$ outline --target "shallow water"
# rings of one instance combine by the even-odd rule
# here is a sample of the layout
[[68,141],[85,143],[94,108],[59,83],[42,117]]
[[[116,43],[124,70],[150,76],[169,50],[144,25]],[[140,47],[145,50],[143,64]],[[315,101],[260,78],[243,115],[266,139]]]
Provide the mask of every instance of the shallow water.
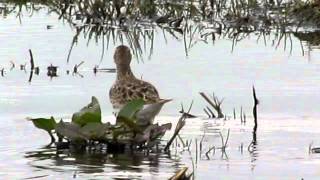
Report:
[[[194,171],[196,179],[212,178],[225,179],[315,179],[320,175],[318,170],[320,164],[319,155],[309,153],[309,145],[313,142],[313,146],[320,145],[318,140],[320,125],[318,121],[320,116],[318,100],[320,99],[319,59],[320,53],[316,47],[308,47],[306,42],[302,42],[304,49],[302,53],[300,41],[292,35],[292,53],[288,45],[284,50],[284,42],[280,43],[278,49],[272,42],[272,35],[267,39],[266,46],[261,39],[257,41],[258,35],[252,35],[241,41],[232,49],[232,40],[220,37],[213,43],[205,43],[197,37],[198,42],[186,54],[182,37],[177,40],[156,27],[152,55],[147,42],[142,59],[134,58],[132,68],[136,76],[152,82],[158,89],[162,97],[175,99],[172,103],[165,106],[158,119],[160,123],[169,122],[177,123],[181,102],[186,106],[194,99],[194,104],[191,112],[202,117],[189,120],[181,133],[182,139],[192,141],[189,151],[174,144],[170,154],[151,153],[150,155],[140,154],[130,154],[108,155],[96,153],[81,155],[70,152],[57,153],[52,149],[42,148],[48,143],[49,139],[45,132],[35,129],[31,123],[25,120],[25,117],[47,117],[52,115],[58,118],[68,118],[90,100],[91,96],[96,96],[100,102],[105,121],[114,121],[111,115],[112,109],[108,99],[108,90],[115,78],[115,74],[99,72],[95,75],[91,69],[96,65],[105,68],[114,68],[112,57],[114,48],[121,42],[110,42],[101,62],[102,42],[91,41],[87,45],[87,38],[81,34],[71,54],[69,64],[67,57],[75,30],[56,16],[42,9],[29,17],[26,13],[20,20],[14,15],[0,18],[0,67],[6,69],[5,77],[0,77],[0,130],[1,134],[0,149],[0,177],[4,179],[39,178],[49,179],[58,178],[102,179],[117,178],[142,179],[163,179],[172,176],[175,171],[185,166]],[[226,121],[207,119],[202,109],[207,103],[197,94],[201,91],[224,98],[223,109],[230,119]],[[252,140],[252,84],[256,87],[257,95],[260,101],[258,109],[259,124],[256,144],[248,152],[248,147]],[[28,82],[30,65],[26,67],[26,71],[19,70],[18,64],[29,63],[28,49],[32,49],[36,65],[40,67],[40,75],[34,75],[32,81]],[[230,127],[230,135],[225,155],[218,149],[206,157],[205,153],[211,146],[221,147],[219,132],[225,137]],[[241,105],[247,116],[247,124],[241,124],[239,118],[235,120],[231,118],[234,107],[239,115]],[[58,77],[47,77],[46,68],[50,63],[59,66]],[[82,61],[86,62],[79,68],[81,75],[67,75],[66,71]],[[196,156],[195,141],[200,142],[204,133],[202,154]],[[10,61],[14,61],[17,67],[10,71]],[[173,132],[169,132],[163,139],[168,139]],[[52,29],[47,29],[47,25],[52,25]]]

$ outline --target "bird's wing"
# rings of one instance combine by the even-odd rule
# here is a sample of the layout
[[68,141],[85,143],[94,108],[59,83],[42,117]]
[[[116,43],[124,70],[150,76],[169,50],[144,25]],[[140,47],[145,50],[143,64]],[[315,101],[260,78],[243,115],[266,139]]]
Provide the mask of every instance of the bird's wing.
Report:
[[115,84],[112,86],[109,92],[109,96],[110,100],[114,107],[120,106],[125,104],[135,99],[142,99],[144,100],[146,104],[154,103],[160,100],[158,92],[155,87],[151,84],[147,82],[139,80],[135,80],[137,81],[127,82],[123,82]]
[[133,95],[129,98],[135,99],[139,99],[140,98],[144,100],[146,104],[154,103],[160,100],[158,91],[156,89],[153,85],[149,83],[144,81],[139,80],[134,83],[133,83],[131,88],[128,88],[131,90],[127,90]]
[[117,86],[117,84],[115,84],[110,88],[109,93],[109,97],[110,101],[114,108],[118,108],[120,104],[119,101],[121,95],[120,94],[118,90],[120,89]]

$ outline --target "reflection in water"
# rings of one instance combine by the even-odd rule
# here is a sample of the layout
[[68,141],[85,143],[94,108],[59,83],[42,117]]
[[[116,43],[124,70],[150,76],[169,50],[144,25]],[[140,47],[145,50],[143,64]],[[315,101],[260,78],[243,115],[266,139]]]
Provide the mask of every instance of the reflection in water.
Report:
[[256,132],[254,132],[252,133],[253,137],[251,138],[253,138],[251,143],[249,144],[248,149],[249,154],[250,152],[251,162],[251,170],[253,171],[257,163],[256,162],[258,159],[259,153],[257,152],[259,152],[257,139],[256,138]]
[[[124,177],[130,175],[130,173],[158,173],[160,164],[166,168],[166,162],[172,162],[169,155],[158,152],[147,153],[141,152],[128,152],[121,154],[111,154],[106,152],[90,151],[77,151],[69,150],[57,151],[55,147],[49,148],[43,148],[33,151],[26,152],[24,157],[30,160],[29,165],[35,169],[43,171],[48,170],[56,172],[66,171],[70,171],[75,172],[78,174],[90,174],[99,173],[100,177],[105,173],[119,172],[123,172],[123,173],[116,175],[112,178],[120,177]],[[174,172],[174,168],[173,170],[168,170]]]
[[[101,62],[110,43],[117,44],[123,44],[126,42],[130,47],[133,53],[139,60],[143,60],[143,54],[146,54],[150,58],[154,50],[154,43],[155,35],[162,36],[166,42],[169,37],[183,42],[186,57],[191,49],[200,43],[204,43],[213,45],[217,39],[227,39],[232,41],[231,51],[233,51],[236,45],[241,41],[249,38],[253,35],[257,37],[256,41],[259,42],[261,39],[266,46],[268,41],[277,49],[282,43],[284,50],[288,49],[291,55],[293,50],[292,39],[292,34],[302,40],[312,42],[305,45],[311,48],[318,45],[317,41],[319,34],[316,32],[307,33],[290,30],[299,25],[291,22],[287,14],[291,11],[283,7],[292,5],[290,4],[279,4],[276,6],[267,4],[263,1],[259,7],[259,3],[249,3],[235,8],[233,4],[226,1],[219,2],[211,1],[200,5],[187,1],[182,1],[179,3],[171,3],[160,1],[155,1],[150,4],[149,1],[129,1],[125,3],[124,1],[96,1],[90,2],[85,0],[80,2],[72,0],[66,1],[59,1],[53,0],[42,2],[32,0],[28,3],[14,0],[9,0],[8,3],[1,4],[1,13],[5,17],[9,14],[15,14],[20,18],[25,14],[31,15],[36,12],[42,9],[55,14],[70,25],[74,29],[75,33],[67,57],[68,63],[73,49],[78,41],[80,35],[87,39],[87,45],[92,41],[96,43],[101,43]],[[283,8],[283,11],[279,11],[279,8]],[[303,55],[304,51],[301,46]]]

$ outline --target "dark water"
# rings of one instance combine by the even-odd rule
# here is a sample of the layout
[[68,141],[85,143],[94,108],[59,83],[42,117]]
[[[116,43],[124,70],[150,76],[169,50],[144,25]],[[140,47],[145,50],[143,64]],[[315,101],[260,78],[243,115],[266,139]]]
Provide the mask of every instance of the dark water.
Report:
[[[50,14],[44,9],[30,16],[27,12],[19,19],[13,14],[0,18],[0,69],[5,68],[4,77],[0,77],[0,130],[1,134],[0,149],[0,179],[42,178],[47,179],[106,179],[117,178],[140,179],[166,179],[173,175],[175,171],[186,166],[194,170],[196,179],[312,179],[319,177],[319,155],[309,153],[309,145],[315,146],[319,145],[319,104],[320,94],[319,63],[320,53],[316,46],[300,40],[291,33],[291,40],[280,41],[279,45],[272,39],[277,35],[271,34],[266,38],[266,42],[256,34],[252,34],[240,41],[234,47],[232,40],[222,36],[217,38],[214,43],[210,41],[206,43],[200,33],[196,33],[192,38],[188,36],[186,41],[181,35],[175,38],[160,28],[154,28],[154,39],[143,44],[143,52],[140,58],[134,57],[133,70],[137,76],[154,83],[163,98],[174,98],[173,102],[165,107],[158,118],[159,123],[170,122],[177,123],[181,102],[186,106],[194,99],[194,105],[191,112],[202,117],[189,120],[181,133],[182,139],[192,141],[189,151],[178,142],[173,146],[170,155],[154,152],[148,154],[117,154],[61,152],[57,153],[54,149],[43,148],[49,141],[46,133],[33,127],[26,117],[42,117],[53,116],[67,119],[90,100],[91,96],[96,96],[100,102],[105,121],[114,121],[107,93],[115,78],[115,73],[98,72],[95,76],[92,69],[96,65],[102,68],[114,68],[112,56],[114,48],[122,43],[118,40],[103,44],[100,38],[96,43],[93,39],[88,43],[88,37],[80,34],[77,44],[73,47],[68,64],[67,59],[73,38],[76,32],[68,23],[58,19],[56,15]],[[217,96],[225,99],[223,105],[224,112],[230,117],[228,121],[208,119],[202,109],[207,103],[197,94],[201,91],[210,93],[214,91]],[[248,147],[252,140],[252,85],[255,85],[260,102],[259,109],[259,123],[256,145]],[[28,49],[32,49],[36,65],[40,67],[40,75],[34,75],[29,83],[29,56]],[[209,147],[221,147],[220,131],[225,139],[230,128],[230,135],[225,154],[219,149],[206,155]],[[48,78],[46,69],[51,63],[58,66],[58,77]],[[66,74],[67,69],[72,71],[74,65],[82,61],[86,62],[79,69],[80,75]],[[247,123],[241,125],[239,115],[241,105],[247,116]],[[203,136],[203,150],[196,149],[195,142],[199,145]],[[233,107],[237,112],[238,119],[231,118]],[[186,56],[185,41],[194,45],[189,47]],[[26,71],[20,70],[18,66],[27,63]],[[17,66],[11,70],[10,60]],[[163,139],[168,139],[173,132],[169,132]],[[53,26],[48,30],[47,25]]]

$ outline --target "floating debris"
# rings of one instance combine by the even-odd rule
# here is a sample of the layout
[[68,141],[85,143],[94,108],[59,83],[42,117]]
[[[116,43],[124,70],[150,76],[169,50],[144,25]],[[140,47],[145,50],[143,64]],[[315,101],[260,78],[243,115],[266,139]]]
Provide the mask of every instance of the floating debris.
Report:
[[25,70],[26,66],[26,62],[25,64],[20,64],[20,70],[21,70],[25,71],[26,69]]
[[47,67],[47,75],[52,78],[53,77],[57,77],[57,72],[58,66],[53,66],[51,63],[51,65]]
[[48,30],[52,29],[53,26],[51,25],[47,25],[46,28]]
[[170,178],[168,179],[171,180],[187,180],[191,179],[191,178],[193,175],[193,173],[192,173],[188,175],[186,173],[188,169],[187,167],[183,167],[183,168],[176,172],[177,173]]
[[36,75],[39,75],[40,71],[40,68],[39,67],[35,67],[34,71]]
[[94,74],[96,74],[98,70],[97,68],[98,68],[97,64],[93,69]]
[[116,71],[116,69],[114,68],[101,68],[97,70],[100,72],[104,72],[111,73],[115,73]]
[[114,68],[99,68],[99,67],[97,64],[93,69],[94,74],[96,74],[98,72],[115,73],[116,71],[116,69]]
[[311,151],[313,153],[320,153],[320,147],[314,147],[316,148],[312,148]]
[[83,63],[84,65],[84,61],[79,62],[81,63],[75,65],[73,69],[73,74],[77,74],[78,73],[78,69]]

